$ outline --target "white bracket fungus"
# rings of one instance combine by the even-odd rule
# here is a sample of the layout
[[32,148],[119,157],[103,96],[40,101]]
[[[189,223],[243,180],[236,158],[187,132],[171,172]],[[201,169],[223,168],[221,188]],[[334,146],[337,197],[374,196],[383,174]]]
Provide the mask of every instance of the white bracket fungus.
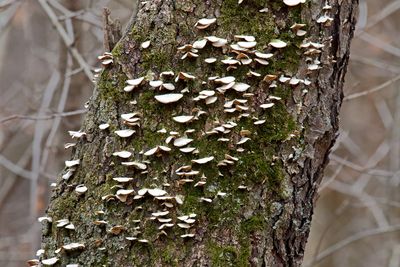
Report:
[[116,133],[119,137],[123,138],[127,138],[133,135],[136,131],[134,130],[129,129],[125,129],[123,130],[119,130],[115,131],[115,135]]
[[216,18],[210,18],[212,19],[204,18],[202,19],[201,19],[194,25],[199,29],[205,29],[209,27],[211,25],[216,22]]
[[305,3],[307,1],[305,0],[283,0],[284,3],[288,6],[295,6],[301,3]]
[[156,95],[155,98],[158,102],[165,104],[168,104],[176,102],[180,100],[183,96],[184,95],[179,93],[175,93],[173,94],[168,94],[160,95]]

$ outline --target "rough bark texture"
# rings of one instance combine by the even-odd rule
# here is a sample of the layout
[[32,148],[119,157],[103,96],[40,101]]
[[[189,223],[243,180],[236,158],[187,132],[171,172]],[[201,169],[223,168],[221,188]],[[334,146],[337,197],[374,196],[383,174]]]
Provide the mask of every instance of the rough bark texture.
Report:
[[[309,231],[316,191],[337,133],[339,111],[342,98],[342,89],[355,22],[356,0],[334,0],[330,2],[332,10],[322,11],[324,1],[307,2],[295,7],[288,7],[280,1],[244,0],[240,6],[236,0],[193,0],[187,1],[153,0],[140,7],[136,19],[113,50],[114,64],[103,71],[97,84],[82,130],[87,133],[73,149],[73,159],[80,159],[81,163],[69,180],[60,179],[54,191],[48,212],[54,223],[44,223],[43,237],[44,259],[57,256],[62,267],[70,263],[78,263],[84,266],[300,266]],[[246,65],[227,71],[222,62],[211,65],[204,63],[205,58],[213,56],[221,60],[224,55],[235,56],[230,50],[209,46],[200,50],[198,58],[181,60],[182,53],[177,51],[177,47],[194,42],[204,36],[213,35],[228,39],[231,44],[234,34],[254,35],[257,40],[257,50],[274,52],[269,65]],[[250,116],[239,118],[237,113],[223,113],[224,101],[243,98],[243,94],[230,90],[223,95],[219,93],[217,102],[209,105],[191,100],[202,90],[218,87],[206,77],[218,75],[222,77],[232,75],[239,82],[251,84],[247,98]],[[159,104],[153,97],[160,92],[149,88],[147,81],[130,93],[123,92],[126,80],[143,76],[148,80],[159,78],[160,71],[186,72],[196,76],[196,80],[175,82],[176,91],[188,88],[182,100],[171,105]],[[169,131],[177,131],[182,137],[188,128],[196,130],[186,135],[194,140],[191,145],[199,150],[198,154],[184,154],[169,144],[173,151],[147,157],[140,152],[164,144],[168,134],[156,133],[163,128]],[[190,229],[181,229],[177,225],[165,229],[166,236],[157,228],[162,224],[150,219],[152,212],[164,210],[171,212],[166,216],[175,224],[180,221],[176,217],[193,213],[197,215]],[[300,48],[303,39],[323,43],[322,53],[310,57],[320,59],[322,68],[316,71],[307,71],[305,49]],[[140,188],[163,188],[172,196],[179,196],[183,201],[182,205],[171,199],[172,208],[162,206],[163,201],[147,196],[141,199],[133,199]],[[116,193],[118,183],[111,178],[119,176],[134,177],[133,182],[123,184],[123,188],[131,188],[136,191],[124,203],[110,196],[106,200],[101,197]],[[280,83],[274,89],[263,78],[267,73],[309,79],[311,85]],[[124,161],[111,154],[121,150],[133,151],[131,159],[146,163],[149,171],[142,173],[134,168],[120,165]],[[184,165],[192,165],[200,174],[191,178],[195,181],[182,184],[175,170]],[[120,114],[139,111],[141,120],[140,127],[130,127],[122,122]],[[208,113],[185,125],[174,122],[172,116],[197,113],[198,108]],[[237,125],[227,134],[204,135],[205,131],[233,120]],[[217,23],[204,30],[195,29],[194,24],[202,17],[217,17]],[[294,22],[307,24],[307,36],[296,37],[289,28]],[[57,248],[73,242],[84,243],[85,248],[69,252],[63,249],[56,255]],[[264,110],[259,107],[271,95],[282,97],[272,108]],[[113,131],[127,128],[135,128],[136,134],[130,138],[120,138]],[[56,227],[55,221],[66,218],[75,225],[75,231]],[[289,43],[284,49],[275,49],[267,44],[276,37]],[[225,153],[238,158],[232,165],[217,167],[217,163],[225,158]],[[317,23],[316,19],[325,13],[334,19],[330,26]],[[214,156],[215,160],[203,165],[191,163],[191,159]],[[83,195],[75,195],[74,188],[80,184],[86,185],[89,190]],[[205,186],[193,187],[201,178],[202,173],[207,177]],[[246,76],[250,69],[263,75],[259,78]],[[112,234],[112,226],[124,226],[120,234]],[[151,39],[151,46],[146,49],[140,48],[140,43]],[[102,132],[97,126],[107,122],[112,126]],[[252,139],[242,145],[236,144],[245,135]],[[149,243],[125,240],[135,236],[139,239],[147,239]],[[254,117],[267,120],[264,124],[254,125]],[[213,199],[212,203],[200,202],[201,196]],[[106,220],[106,225],[94,225],[94,220]],[[181,238],[186,233],[196,234],[191,238]],[[217,141],[222,137],[228,138],[228,142]],[[269,12],[259,13],[266,6]],[[248,189],[237,189],[241,184]],[[244,151],[238,152],[237,147],[242,147]],[[216,196],[223,191],[226,196]]]

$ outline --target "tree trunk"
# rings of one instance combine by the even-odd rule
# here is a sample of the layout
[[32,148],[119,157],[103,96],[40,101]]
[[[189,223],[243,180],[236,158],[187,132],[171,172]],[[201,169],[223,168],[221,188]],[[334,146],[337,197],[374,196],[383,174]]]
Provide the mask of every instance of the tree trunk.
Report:
[[[85,266],[300,266],[309,231],[316,192],[338,130],[338,115],[343,95],[342,90],[349,54],[349,44],[354,31],[357,0],[332,0],[328,8],[323,1],[310,1],[289,8],[280,0],[245,0],[240,4],[235,0],[152,0],[140,6],[127,32],[113,49],[113,64],[105,67],[97,83],[82,130],[85,134],[73,149],[73,160],[80,159],[80,164],[62,171],[47,211],[53,222],[44,221],[42,248],[46,250],[41,260],[57,257],[59,266],[76,263]],[[149,81],[161,79],[175,85],[174,93],[183,92],[183,98],[171,104],[160,103],[153,96],[169,92],[149,86]],[[205,47],[183,59],[184,52],[177,48],[212,35],[227,39],[228,43],[221,47],[209,40]],[[233,35],[248,35],[256,37],[257,46],[241,53],[235,52],[237,39]],[[200,18],[217,18],[216,22],[204,29],[196,29],[195,24]],[[212,80],[212,76],[234,76],[236,84],[220,88],[224,81]],[[146,78],[130,92],[125,92],[126,79]],[[289,28],[295,23],[304,23],[305,36],[298,36]],[[138,112],[139,124],[122,119],[121,114]],[[114,132],[121,129],[132,129],[136,131],[131,137],[122,138]],[[68,219],[75,227],[75,231],[56,226],[61,219]],[[197,149],[191,153],[182,153],[177,145],[194,140],[187,146]],[[220,61],[228,57],[237,58],[244,64],[228,65]],[[277,48],[269,42],[277,38],[287,43],[287,47]],[[122,150],[133,152],[127,160],[112,154]],[[89,189],[81,195],[73,191],[82,183]],[[115,177],[132,177],[132,181],[124,183],[114,181]],[[254,54],[255,48],[260,52],[274,54],[270,59],[259,60],[266,54]],[[172,118],[181,115],[195,116],[179,118],[190,122],[180,124]],[[174,71],[175,77],[159,76],[162,71]],[[217,62],[208,65],[203,59],[217,57]],[[101,131],[98,126],[107,122],[111,127]],[[161,147],[153,155],[149,150],[161,145],[172,149]],[[72,243],[79,243],[78,248],[62,247]],[[144,48],[140,45],[149,39],[150,47]],[[64,179],[71,169],[74,174],[68,179]],[[212,95],[207,97],[207,103],[198,95]],[[310,47],[303,47],[309,41],[315,42]],[[248,57],[254,60],[249,64],[243,59]],[[137,162],[127,167],[122,162]],[[158,189],[144,193],[143,188]],[[250,41],[241,46],[253,46]],[[232,105],[228,101],[240,99]],[[123,192],[121,188],[135,190]],[[249,71],[261,74],[252,76]],[[166,192],[167,196],[155,197]]]

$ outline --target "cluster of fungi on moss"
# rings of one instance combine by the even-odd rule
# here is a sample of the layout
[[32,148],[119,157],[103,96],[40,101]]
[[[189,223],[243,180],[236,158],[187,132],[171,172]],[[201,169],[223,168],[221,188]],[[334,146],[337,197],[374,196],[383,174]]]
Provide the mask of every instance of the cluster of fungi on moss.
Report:
[[[164,138],[164,142],[136,152],[131,149],[115,151],[111,154],[120,160],[121,165],[126,168],[132,168],[140,175],[147,175],[151,173],[152,163],[162,160],[163,156],[172,153],[182,153],[190,162],[179,166],[174,170],[174,175],[179,178],[172,184],[153,179],[150,186],[137,188],[133,184],[135,178],[128,176],[112,177],[113,185],[110,193],[101,197],[101,201],[106,202],[118,201],[130,205],[135,201],[146,201],[151,200],[159,205],[159,210],[149,212],[147,217],[130,221],[135,225],[130,235],[124,238],[129,241],[147,244],[153,242],[142,230],[144,225],[149,221],[158,223],[156,238],[167,235],[172,228],[177,228],[182,239],[195,239],[197,216],[195,210],[184,213],[178,209],[185,201],[185,195],[179,188],[190,185],[197,189],[207,187],[208,179],[204,172],[205,169],[217,169],[216,176],[223,177],[223,169],[231,168],[241,161],[241,153],[246,152],[246,144],[252,143],[252,132],[242,126],[237,130],[242,119],[250,120],[253,127],[262,127],[269,122],[264,116],[278,105],[284,106],[281,97],[270,94],[258,104],[254,103],[255,94],[251,91],[252,86],[231,76],[196,77],[189,72],[168,70],[160,73],[158,78],[153,74],[126,80],[123,94],[140,93],[149,90],[155,92],[153,101],[158,105],[177,107],[180,101],[200,103],[188,113],[176,114],[171,117],[171,122],[164,124],[170,126],[175,124],[185,131],[161,128],[156,132]],[[208,57],[202,60],[208,65],[222,63],[227,72],[246,66],[249,70],[245,77],[267,83],[269,88],[275,88],[280,84],[295,87],[299,85],[307,86],[312,83],[309,79],[257,72],[257,68],[269,65],[269,61],[274,60],[274,53],[287,47],[287,42],[277,39],[273,39],[262,47],[268,47],[268,51],[258,51],[256,47],[258,43],[257,37],[242,33],[234,35],[231,42],[224,38],[215,36],[208,36],[177,48],[177,52],[181,54],[181,61],[196,60],[206,47],[219,50],[224,58]],[[119,115],[125,129],[117,129],[108,122],[104,122],[98,125],[100,131],[108,131],[117,138],[129,140],[133,138],[142,125],[142,114],[136,111]],[[318,59],[324,44],[304,39],[300,47],[305,55],[309,73],[321,69],[321,63]],[[223,113],[231,119],[224,121],[219,121],[198,133],[198,129],[189,127],[209,115],[207,108],[223,102]],[[36,259],[28,261],[29,266],[51,266],[61,261],[57,254],[63,251],[81,251],[85,249],[85,242],[74,242],[63,245],[54,252],[52,257],[40,260]],[[194,143],[200,138],[206,138],[211,136],[216,137],[216,142],[229,145],[231,154],[216,151],[212,154],[204,154]],[[96,227],[106,227],[109,234],[118,235],[123,234],[128,228],[123,225],[112,225],[102,218],[106,211],[97,210],[95,215],[99,218],[92,222]],[[198,196],[196,201],[205,205],[212,205],[217,199],[235,193],[214,188],[205,195]],[[73,159],[65,162],[67,170],[62,176],[61,182],[67,182],[74,174],[82,163],[81,159]],[[193,26],[203,32],[217,23],[217,18],[202,18]],[[114,65],[113,53],[107,52],[98,58],[106,69]],[[194,94],[188,86],[178,92],[177,84],[188,84],[194,81],[200,86],[208,87]],[[74,231],[76,226],[66,218],[55,220],[56,228],[63,228]],[[328,14],[331,8],[328,4],[323,7],[324,14],[316,22],[328,26],[332,21]],[[296,23],[291,26],[291,30],[298,37],[306,36],[305,24]],[[91,189],[80,183],[74,189],[77,196],[83,196]],[[251,189],[244,178],[236,187],[238,191],[247,192]],[[68,131],[72,138],[83,138],[87,133],[79,131]],[[288,6],[294,6],[304,3],[304,0],[282,0]],[[150,48],[152,43],[147,39],[140,46],[143,51]],[[39,222],[53,223],[53,217],[40,217]],[[296,136],[296,130],[286,136],[287,140]],[[38,258],[45,254],[45,249],[40,249],[37,253]],[[231,92],[236,97],[232,99],[225,96]],[[174,195],[167,192],[170,187],[174,187]],[[143,205],[137,205],[134,210],[143,210]],[[129,102],[134,106],[141,103],[134,100]],[[65,148],[73,147],[75,143],[67,143]],[[71,267],[78,266],[77,264],[67,264]],[[239,0],[238,5],[247,0]],[[259,12],[269,12],[266,8]]]

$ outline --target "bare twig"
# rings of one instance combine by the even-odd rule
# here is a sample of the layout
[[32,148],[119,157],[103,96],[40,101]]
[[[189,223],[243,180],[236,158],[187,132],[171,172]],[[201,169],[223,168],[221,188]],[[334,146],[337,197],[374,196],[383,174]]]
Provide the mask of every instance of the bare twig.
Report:
[[[13,173],[12,174],[3,178],[4,179],[4,183],[0,185],[0,210],[4,203],[8,194],[13,187],[14,185],[17,181],[17,175]],[[24,166],[27,164],[31,157],[30,151],[31,147],[27,147],[21,157],[18,161],[16,165],[19,166]]]
[[357,233],[332,245],[317,255],[314,259],[314,260],[308,263],[304,264],[304,267],[310,267],[321,261],[332,254],[349,245],[365,238],[383,234],[400,231],[400,224],[396,224],[398,225],[392,225],[390,226],[373,229],[368,230]]
[[[45,123],[41,120],[36,120],[34,134],[32,145],[32,159],[31,170],[30,193],[30,211],[32,221],[36,218],[37,192],[37,181],[39,177],[40,167],[40,162],[42,150],[42,139],[45,133]],[[41,104],[37,113],[39,117],[42,116],[50,106],[55,92],[60,79],[60,75],[58,71],[54,71],[50,78],[47,86],[44,92]]]
[[397,57],[400,57],[400,48],[394,46],[386,42],[382,41],[382,39],[374,36],[366,32],[363,32],[363,33],[359,35],[359,38],[366,42],[367,42],[372,45],[379,48],[388,53]]
[[389,225],[385,215],[383,211],[379,206],[377,202],[373,197],[368,194],[364,192],[360,192],[355,189],[352,186],[339,181],[333,181],[329,186],[329,188],[337,191],[343,194],[345,194],[355,198],[358,198],[363,205],[368,208],[371,213],[373,216],[376,222],[379,227],[384,227]]
[[374,58],[369,58],[361,56],[354,54],[352,54],[351,61],[354,62],[360,63],[378,68],[384,70],[384,74],[389,75],[393,75],[387,72],[391,72],[395,74],[399,74],[400,72],[400,67],[397,66],[389,63],[385,61]]
[[[67,100],[70,87],[71,83],[71,77],[67,74],[71,72],[72,66],[72,60],[71,56],[67,53],[67,58],[64,82],[63,81],[63,86],[62,90],[57,109],[57,112],[60,113],[64,110]],[[57,131],[61,122],[62,117],[57,117],[52,123],[51,129],[46,141],[45,146],[45,147],[41,161],[41,169],[42,171],[47,162],[49,153],[49,148],[52,144],[57,133]]]
[[390,85],[400,80],[400,75],[397,76],[373,88],[366,91],[361,92],[352,94],[349,95],[344,98],[344,101],[348,101],[351,100],[364,96],[374,93],[386,88]]
[[[364,31],[371,28],[392,14],[396,12],[400,9],[400,2],[397,0],[393,0],[392,3],[389,4],[383,7],[378,13],[374,15],[369,18],[369,21],[365,27],[361,29]],[[362,31],[358,32],[356,32],[355,36],[362,34]]]
[[87,112],[87,110],[83,109],[79,110],[71,111],[67,112],[55,113],[47,115],[38,116],[18,115],[12,115],[8,117],[4,118],[0,120],[0,124],[11,121],[16,119],[29,120],[48,120],[53,119],[59,117],[63,117],[74,116],[83,114]]
[[22,177],[27,179],[31,179],[31,172],[24,169],[18,165],[13,163],[1,154],[0,155],[0,165],[1,165],[10,171]]
[[390,172],[385,170],[375,169],[370,168],[366,167],[363,167],[354,163],[344,159],[334,154],[331,154],[330,156],[331,160],[335,161],[354,170],[355,171],[362,173],[366,173],[366,174],[384,177],[394,177],[392,176],[396,174],[394,172]]
[[340,167],[336,167],[335,173],[330,177],[324,181],[323,182],[320,186],[318,190],[319,194],[320,193],[330,185],[338,176],[342,170],[343,169],[343,165],[338,166]]
[[88,64],[84,59],[76,48],[72,46],[74,41],[69,36],[58,20],[57,16],[48,4],[46,0],[38,0],[38,1],[48,16],[52,23],[56,28],[64,42],[74,58],[84,70],[84,72],[91,82],[93,79],[93,75]]

